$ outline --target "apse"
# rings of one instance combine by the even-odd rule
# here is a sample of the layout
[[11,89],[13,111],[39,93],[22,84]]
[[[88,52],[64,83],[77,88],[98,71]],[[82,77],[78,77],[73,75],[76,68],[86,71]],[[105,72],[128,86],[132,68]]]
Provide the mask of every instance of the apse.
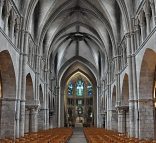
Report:
[[97,103],[96,105],[97,97],[97,86],[96,79],[94,75],[89,68],[88,68],[80,62],[76,62],[67,68],[65,71],[61,79],[60,84],[60,111],[62,113],[60,117],[61,118],[60,122],[60,126],[69,127],[81,127],[79,126],[86,127],[90,127],[95,125],[96,127],[97,119]]

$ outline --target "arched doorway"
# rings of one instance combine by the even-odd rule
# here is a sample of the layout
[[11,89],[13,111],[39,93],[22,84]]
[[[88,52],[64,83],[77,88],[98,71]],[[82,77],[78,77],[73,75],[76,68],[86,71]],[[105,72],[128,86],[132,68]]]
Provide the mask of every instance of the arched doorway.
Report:
[[[97,117],[98,108],[99,104],[97,104],[97,84],[95,76],[97,74],[95,73],[89,69],[90,68],[86,66],[80,62],[77,61],[72,64],[65,70],[62,69],[60,73],[60,81],[59,96],[60,94],[58,101],[59,106],[58,121],[59,126],[63,127],[64,126],[67,124],[67,116],[65,116],[65,113],[67,113],[65,109],[67,109],[65,100],[66,98],[64,97],[68,97],[68,96],[65,96],[65,91],[68,91],[67,90],[68,84],[66,84],[70,82],[70,80],[69,79],[78,73],[86,80],[83,81],[90,81],[93,87],[93,91],[94,93],[93,97],[89,97],[88,95],[88,100],[93,100],[91,101],[87,101],[85,100],[89,105],[92,102],[93,106],[92,110],[90,107],[90,109],[85,108],[85,113],[83,110],[83,114],[84,112],[86,117],[89,113],[91,118],[92,115],[92,125],[97,126],[98,122],[98,115]],[[74,86],[74,92],[75,98],[74,102],[75,108],[75,113],[76,111],[78,115],[78,111],[79,109],[81,113],[82,111],[82,109],[80,108],[76,108],[76,104],[80,104],[83,102],[84,102],[84,99],[81,101],[76,100],[76,97],[79,98],[83,98],[84,96],[76,96],[76,88],[77,90],[79,89],[80,91],[82,87],[79,87],[77,81],[75,81]],[[85,97],[87,97],[87,83],[84,82],[85,87]],[[86,122],[82,119],[80,119],[80,121],[82,120],[83,124],[87,126],[85,123]],[[74,123],[76,120],[76,118],[74,118]],[[91,112],[93,111],[93,113],[91,116]],[[67,92],[66,93],[66,95],[67,95]],[[77,84],[77,88],[76,87]],[[70,102],[69,100],[68,102]],[[73,102],[72,100],[71,102]],[[94,71],[94,68],[93,69]],[[89,89],[89,86],[88,87]],[[88,111],[88,114],[87,113]]]
[[65,118],[65,126],[82,126],[89,127],[94,125],[94,113],[93,102],[95,94],[95,88],[93,88],[93,85],[91,81],[82,73],[78,71],[71,76],[66,83],[66,84],[64,92],[64,97],[65,115],[64,120]]
[[0,53],[0,132],[1,138],[6,137],[10,137],[14,138],[15,132],[15,125],[16,121],[15,114],[16,96],[16,80],[14,68],[12,60],[10,55],[8,51],[6,50],[1,52]]
[[33,120],[33,116],[34,106],[33,108],[34,103],[32,102],[34,102],[33,91],[33,84],[32,79],[30,73],[26,76],[26,91],[25,95],[26,93],[25,99],[26,97],[26,104],[25,119],[25,133],[31,132],[34,131]]
[[129,81],[128,76],[126,73],[123,80],[122,93],[122,98],[121,102],[122,100],[122,105],[120,110],[120,114],[122,119],[122,123],[121,123],[122,125],[118,128],[121,128],[119,131],[123,133],[128,134],[129,132],[129,109],[128,111],[129,107]]
[[112,110],[111,123],[110,122],[111,126],[111,129],[115,131],[119,130],[118,129],[118,115],[115,105],[116,107],[116,86],[113,87],[112,98]]
[[38,129],[41,130],[45,129],[45,122],[44,119],[45,121],[44,115],[45,117],[44,113],[45,115],[44,108],[44,100],[42,87],[43,86],[39,85],[39,98],[40,106],[38,114]]
[[139,119],[139,137],[142,138],[154,138],[155,134],[154,136],[155,129],[156,131],[155,124],[156,119],[155,116],[156,111],[155,104],[155,93],[154,95],[155,89],[155,84],[156,60],[156,54],[153,50],[149,49],[148,48],[145,52],[142,62],[140,74],[139,89],[138,109]]

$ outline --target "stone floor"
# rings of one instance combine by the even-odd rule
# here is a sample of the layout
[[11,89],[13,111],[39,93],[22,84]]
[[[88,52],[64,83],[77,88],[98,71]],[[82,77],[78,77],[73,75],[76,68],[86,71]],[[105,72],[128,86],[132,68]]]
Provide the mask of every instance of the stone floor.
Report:
[[77,128],[79,127],[73,129],[73,134],[70,139],[68,143],[87,143],[86,139],[84,135],[83,128]]

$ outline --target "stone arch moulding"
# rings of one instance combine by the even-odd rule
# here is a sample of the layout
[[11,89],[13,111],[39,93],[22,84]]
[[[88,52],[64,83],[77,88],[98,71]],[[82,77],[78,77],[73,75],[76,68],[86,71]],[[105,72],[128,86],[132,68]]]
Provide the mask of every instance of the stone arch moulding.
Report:
[[[36,88],[35,83],[35,73],[31,70],[29,66],[26,66],[29,68],[26,68],[25,73],[24,75],[26,81],[26,79],[26,77],[29,75],[31,77],[33,88],[33,90],[34,100],[36,95],[35,88]],[[26,82],[25,80],[25,84]],[[37,98],[37,97],[36,96],[36,98]]]
[[86,67],[93,73],[94,77],[96,77],[96,81],[98,78],[98,74],[97,70],[92,63],[91,63],[82,57],[74,57],[72,58],[65,63],[59,71],[58,76],[59,78],[60,76],[59,83],[60,81],[60,80],[67,69],[71,66],[76,63],[80,63],[82,65]]
[[15,129],[14,131],[15,125],[15,118],[16,114],[15,110],[16,106],[16,80],[14,68],[13,64],[9,51],[5,50],[1,52],[0,53],[0,70],[1,74],[2,92],[3,92],[2,94],[3,96],[0,105],[1,106],[0,109],[0,135],[2,138],[5,137],[14,137],[15,133]]
[[2,45],[0,48],[0,53],[4,52],[8,53],[9,56],[12,63],[13,68],[15,75],[16,82],[16,86],[20,83],[18,83],[19,69],[18,71],[19,67],[19,63],[18,65],[19,61],[18,63],[19,59],[19,54],[16,52],[15,51],[12,47],[9,47],[12,45],[10,45],[6,47],[2,44],[5,44],[3,42],[1,43]]
[[121,100],[122,103],[120,104],[124,105],[128,105],[129,103],[128,104],[129,96],[129,78],[127,72],[124,76],[123,80],[122,89],[121,94],[122,92],[121,96],[122,94],[122,102]]
[[[153,94],[154,88],[155,74],[156,68],[155,70],[156,62],[156,54],[153,50],[149,49],[145,49],[147,50],[145,51],[141,65],[140,71],[139,88],[138,105],[139,119],[139,137],[142,138],[154,138],[154,133],[156,129],[154,125],[156,120],[154,116],[155,109],[154,104],[154,92]],[[148,119],[149,123],[145,123]],[[144,125],[144,128],[142,128],[142,125]],[[142,119],[144,120],[141,120]]]
[[44,99],[43,90],[41,84],[39,86],[39,104],[40,102],[39,106],[40,105],[38,113],[38,130],[44,130],[45,128],[45,115],[44,104],[45,100]]
[[116,89],[117,88],[115,84],[112,89],[111,100],[110,99],[111,103],[110,105],[113,105],[110,107],[112,107],[111,111],[110,114],[111,112],[110,116],[111,124],[110,128],[115,131],[118,131],[118,114],[116,108],[116,100],[117,96]]
[[[120,100],[121,104],[121,107],[119,109],[120,114],[119,115],[121,120],[122,119],[122,122],[120,119],[119,123],[119,131],[124,133],[126,134],[128,133],[129,135],[129,127],[130,129],[129,124],[129,78],[127,73],[125,73],[123,80],[122,88],[121,93],[121,99],[120,97],[121,101]],[[122,118],[121,117],[122,115]]]
[[[91,80],[95,88],[95,90],[98,90],[96,89],[97,85],[97,81],[96,78],[90,69],[88,69],[89,71],[86,70],[82,71],[84,70],[80,68],[76,69],[72,68],[72,65],[67,68],[69,69],[64,69],[64,72],[61,74],[63,74],[59,80],[59,98],[58,96],[59,104],[62,105],[63,105],[63,106],[59,106],[59,114],[58,112],[59,117],[57,118],[59,118],[58,122],[58,126],[63,126],[64,124],[64,114],[59,115],[60,111],[62,113],[64,110],[64,106],[65,105],[61,103],[64,103],[64,88],[62,86],[64,85],[68,78],[72,76],[75,72],[79,71],[86,76],[90,76],[87,78],[91,79],[89,78],[93,79]],[[94,125],[98,126],[98,104],[96,105],[95,103],[95,107],[94,105],[95,109],[94,120]],[[97,102],[98,98],[97,91],[96,91],[94,101],[96,103]],[[71,71],[69,70],[72,69]],[[89,72],[91,73],[88,73]]]
[[34,100],[35,99],[34,96],[34,90],[33,86],[34,88],[33,83],[32,77],[30,73],[29,72],[26,76],[26,90],[25,97],[26,101],[29,100]]

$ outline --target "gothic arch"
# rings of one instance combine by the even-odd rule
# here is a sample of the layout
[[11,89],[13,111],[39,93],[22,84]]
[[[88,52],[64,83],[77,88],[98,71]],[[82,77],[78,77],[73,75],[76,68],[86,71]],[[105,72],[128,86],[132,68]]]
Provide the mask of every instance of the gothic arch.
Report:
[[[100,11],[96,10],[98,9],[96,8],[92,5],[92,6],[95,11],[92,11],[88,9],[84,9],[82,10],[88,13],[95,17],[100,21],[102,21],[102,24],[104,24],[110,36],[111,40],[113,44],[112,43],[113,47],[113,53],[114,51],[113,55],[115,56],[116,55],[115,51],[116,53],[116,48],[115,44],[116,46],[115,42],[112,28],[110,25],[110,24]],[[49,17],[50,18],[44,21],[47,23],[43,23],[46,25],[44,27],[43,24],[41,26],[43,27],[38,28],[42,31],[39,31],[39,37],[38,39],[39,45],[43,45],[41,44],[43,41],[44,37],[46,34],[49,27],[53,21],[55,16],[59,17],[61,15],[69,12],[73,9],[67,9],[66,11],[66,9],[60,12],[60,13],[59,12],[60,8],[59,8],[54,12],[54,14]],[[65,2],[64,6],[62,7],[64,7],[70,3],[66,2]],[[86,3],[89,5],[91,5],[91,3],[87,1]],[[63,5],[59,6],[61,7]],[[58,15],[57,14],[58,12],[59,14]]]
[[40,106],[42,109],[44,105],[44,101],[43,90],[41,84],[39,86],[39,96]]
[[130,21],[130,14],[129,14],[127,6],[125,1],[122,1],[118,0],[120,1],[117,0],[117,2],[120,8],[121,12],[122,13],[124,22],[125,28],[127,31],[125,32],[129,32],[130,30],[130,23],[129,25]]
[[[140,73],[139,88],[139,97],[138,101],[139,115],[139,137],[142,138],[154,138],[154,123],[155,117],[154,119],[154,114],[153,114],[155,110],[154,103],[154,90],[155,76],[156,58],[156,54],[153,50],[149,49],[146,49],[146,50],[143,57]],[[148,124],[144,122],[148,121],[146,120],[150,120],[150,122]],[[144,128],[142,131],[141,127],[144,123]],[[150,132],[150,134],[142,134],[145,132]],[[149,128],[150,126],[150,130]]]
[[33,131],[32,122],[32,116],[31,116],[32,114],[31,113],[33,108],[34,102],[34,98],[35,100],[34,96],[33,85],[32,78],[30,73],[28,73],[26,77],[26,87],[25,91],[26,89],[25,96],[25,101],[26,99],[25,106],[25,133],[28,133]]
[[111,106],[112,104],[112,109],[111,122],[111,129],[115,131],[119,130],[118,129],[118,116],[116,108],[116,100],[117,96],[116,91],[116,86],[114,85],[112,93],[111,104],[112,102]]
[[28,101],[29,102],[34,100],[34,96],[33,85],[32,78],[30,74],[31,73],[27,74],[26,79],[26,92],[25,97],[26,101]]
[[129,81],[128,76],[126,73],[123,80],[122,91],[122,104],[128,106],[129,102]]
[[[0,62],[1,68],[0,68],[2,80],[3,88],[3,98],[8,97],[10,97],[15,98],[16,96],[16,80],[15,73],[12,60],[10,55],[8,51],[7,50],[3,50],[5,51],[0,52]],[[9,91],[8,89],[9,87]]]
[[116,95],[117,97],[116,92],[116,86],[114,85],[112,92],[112,99],[111,97],[112,105],[112,109],[115,110],[116,100]]
[[94,65],[82,57],[74,57],[72,58],[65,63],[59,71],[58,76],[59,78],[60,76],[60,80],[61,79],[66,70],[70,67],[77,63],[78,63],[83,66],[87,68],[93,73],[94,77],[97,77],[96,80],[98,79],[98,74],[97,70]]
[[41,84],[39,86],[39,97],[40,105],[38,115],[38,130],[44,130],[45,128],[44,114],[45,113],[44,110],[44,101],[45,103],[44,99],[43,92]]
[[123,113],[122,113],[123,115],[122,128],[123,126],[122,131],[123,132],[126,134],[129,134],[129,78],[127,72],[124,76],[122,88],[121,101],[122,109],[121,109]]
[[34,0],[30,1],[30,3],[28,5],[27,10],[25,15],[25,19],[26,19],[24,23],[24,29],[28,30],[29,32],[30,28],[30,24],[31,22],[30,21],[33,14],[35,8],[39,0]]
[[[12,137],[13,134],[11,133],[14,133],[14,125],[13,127],[15,120],[15,114],[14,110],[16,103],[16,80],[15,73],[12,60],[10,55],[8,51],[7,50],[3,50],[5,51],[0,52],[0,64],[1,88],[1,96],[0,98],[4,100],[1,100],[0,103],[0,126],[1,130],[0,134],[3,136],[8,137]],[[7,123],[7,127],[6,125]]]
[[[76,68],[72,68],[72,64],[69,68],[64,71],[65,72],[61,74],[63,75],[58,77],[60,77],[60,84],[59,86],[61,87],[59,92],[60,94],[58,98],[60,105],[59,109],[62,114],[61,117],[58,118],[61,118],[61,121],[58,122],[60,122],[59,124],[60,126],[64,126],[64,103],[63,105],[64,101],[64,93],[65,85],[68,79],[73,75],[78,72],[80,72],[90,79],[91,83],[92,81],[93,87],[96,87],[97,85],[96,81],[97,82],[92,72],[88,69],[90,72],[90,73],[85,69],[84,71],[82,67],[77,69],[77,68],[75,69]],[[96,126],[98,121],[97,120],[96,116],[98,111],[96,110],[98,110],[96,106],[98,105],[94,104],[97,102],[97,97],[96,88],[95,91],[94,102],[93,104],[95,108],[94,115],[94,125]],[[68,70],[69,69],[73,69],[72,71]]]

